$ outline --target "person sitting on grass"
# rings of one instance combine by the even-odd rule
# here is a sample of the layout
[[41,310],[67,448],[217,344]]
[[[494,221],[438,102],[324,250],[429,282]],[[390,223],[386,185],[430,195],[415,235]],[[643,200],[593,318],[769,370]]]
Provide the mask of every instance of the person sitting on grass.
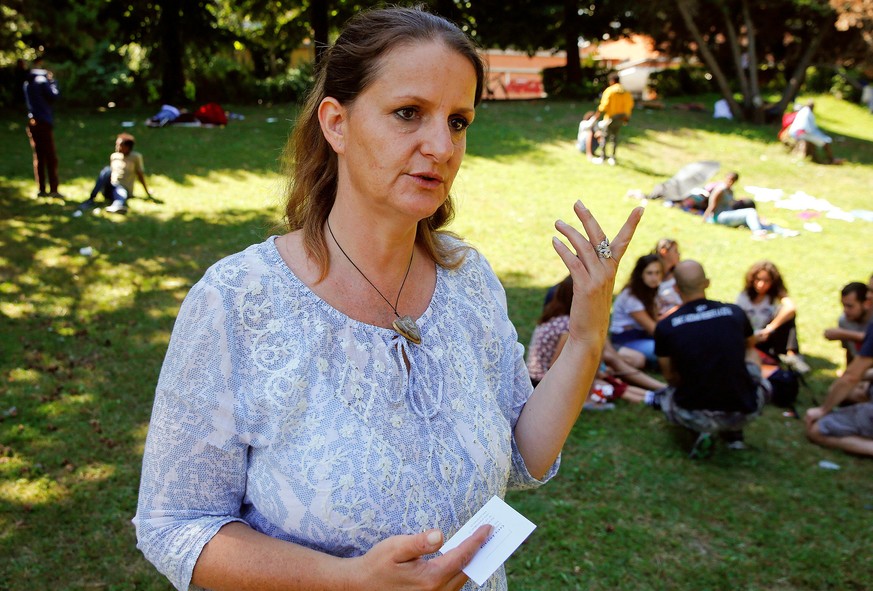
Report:
[[[573,283],[571,275],[567,277],[554,288],[553,296],[546,304],[532,336],[528,352],[527,366],[533,385],[538,385],[561,352],[569,336],[570,313],[573,297]],[[619,398],[625,398],[631,402],[643,402],[647,395],[651,396],[653,390],[666,386],[627,364],[615,351],[611,346],[605,345],[600,366],[589,394],[589,399],[583,407],[587,410],[598,410],[604,408],[613,408],[608,403]],[[627,375],[651,388],[635,386],[623,379]],[[607,359],[620,368],[622,376],[616,375]],[[596,392],[609,392],[608,395],[592,396]]]
[[624,351],[628,349],[642,353],[649,364],[655,364],[657,360],[654,353],[654,343],[653,336],[656,323],[659,317],[658,291],[662,276],[662,268],[657,255],[649,254],[638,259],[627,283],[613,303],[612,318],[610,326],[610,336],[613,346],[624,356]]
[[[827,340],[840,340],[846,350],[847,368],[859,352],[864,339],[866,329],[873,321],[873,276],[870,277],[870,285],[866,285],[860,282],[853,282],[846,285],[841,292],[841,301],[844,312],[838,319],[838,328],[830,328],[825,330],[824,335]],[[846,405],[873,400],[873,368],[864,373],[861,380],[857,385],[846,397],[840,405]],[[841,371],[836,375],[841,376],[843,372]]]
[[603,140],[603,132],[596,125],[595,112],[588,110],[585,114],[579,124],[577,139],[577,146],[580,151],[586,154],[589,161],[593,159],[596,152]]
[[104,211],[112,213],[128,213],[127,201],[133,194],[135,180],[138,179],[144,188],[147,197],[153,198],[146,183],[143,156],[138,152],[134,151],[135,137],[126,133],[122,133],[117,136],[115,144],[115,150],[110,156],[110,164],[103,168],[99,174],[89,198],[77,207],[78,215],[87,210],[96,207],[96,197],[101,193],[110,204]]
[[773,237],[780,235],[788,237],[798,236],[799,232],[767,223],[761,219],[754,204],[751,200],[735,200],[732,187],[738,178],[738,173],[730,172],[723,181],[712,188],[708,193],[703,219],[705,223],[713,223],[730,227],[747,226],[752,232],[753,237],[758,239]]
[[744,287],[735,302],[747,315],[755,332],[756,347],[762,355],[764,363],[778,366],[779,360],[800,373],[806,373],[811,370],[799,352],[796,321],[797,307],[790,297],[780,272],[774,263],[765,260],[754,263],[746,273]]
[[861,282],[850,282],[841,291],[841,302],[843,311],[838,320],[838,328],[829,328],[824,331],[824,336],[827,340],[840,341],[846,352],[846,364],[849,365],[861,346],[866,328],[873,316],[871,309],[871,301],[867,298],[869,287]]
[[812,155],[813,160],[825,164],[842,164],[845,160],[835,158],[831,146],[833,139],[822,131],[817,125],[813,111],[815,106],[813,100],[809,100],[805,105],[798,110],[786,133],[796,141],[804,141],[808,144],[824,152],[823,158],[813,151]]
[[[636,351],[626,350],[624,355],[620,355],[611,343],[607,340],[602,351],[601,360],[606,366],[606,374],[618,378],[630,385],[640,388],[643,392],[660,390],[666,387],[665,383],[644,372],[645,364],[645,357]],[[629,356],[627,353],[635,354],[639,357]]]
[[671,313],[681,304],[681,299],[675,289],[675,279],[673,275],[673,270],[680,260],[681,253],[677,242],[671,238],[660,238],[657,243],[652,253],[657,256],[662,268],[662,279],[658,289],[659,307],[659,312],[661,316]]
[[[561,282],[549,288],[541,316],[535,329],[528,349],[527,366],[534,386],[538,383],[561,351],[568,335],[567,325],[572,297],[572,281],[569,276]],[[644,396],[647,391],[655,391],[665,388],[666,384],[645,373],[646,357],[641,353],[627,348],[620,354],[607,339],[601,354],[601,369],[598,373],[598,378],[615,378],[630,385],[628,400],[633,399],[635,395]]]
[[700,263],[692,260],[679,262],[675,270],[676,288],[684,303],[678,310],[658,323],[655,332],[655,349],[663,374],[670,386],[651,400],[652,406],[659,407],[670,422],[690,429],[699,434],[689,457],[706,457],[713,449],[712,433],[719,433],[731,449],[744,449],[743,427],[760,414],[769,397],[769,383],[761,377],[760,360],[755,352],[753,332],[747,316],[738,306],[707,299],[705,291],[710,284]]
[[738,179],[738,173],[732,171],[727,174],[723,180],[719,181],[713,181],[702,187],[696,187],[690,190],[682,201],[682,206],[689,211],[706,212],[713,201],[724,200],[728,203],[735,204],[732,187]]
[[840,408],[836,407],[846,400],[862,381],[866,373],[873,368],[873,324],[869,324],[866,330],[864,340],[858,353],[840,377],[832,384],[822,405],[808,409],[805,418],[807,436],[813,443],[860,455],[873,456],[873,401],[864,402]]

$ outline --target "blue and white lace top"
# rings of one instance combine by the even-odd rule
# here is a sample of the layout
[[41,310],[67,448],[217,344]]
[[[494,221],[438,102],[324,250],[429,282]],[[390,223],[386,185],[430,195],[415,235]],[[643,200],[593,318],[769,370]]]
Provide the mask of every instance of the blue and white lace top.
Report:
[[[391,330],[355,321],[325,303],[289,270],[271,238],[216,263],[191,290],[180,309],[159,379],[144,457],[136,525],[139,548],[179,590],[189,589],[193,567],[204,545],[224,524],[241,520],[258,531],[340,557],[358,556],[390,535],[418,533],[432,527],[440,528],[448,540],[493,494],[503,497],[508,488],[535,487],[555,475],[559,459],[541,482],[529,474],[514,442],[513,429],[532,388],[517,335],[508,317],[504,290],[486,261],[472,249],[461,267],[453,271],[439,267],[431,304],[419,320],[423,344],[414,346]],[[483,587],[493,591],[507,588],[502,568]]]

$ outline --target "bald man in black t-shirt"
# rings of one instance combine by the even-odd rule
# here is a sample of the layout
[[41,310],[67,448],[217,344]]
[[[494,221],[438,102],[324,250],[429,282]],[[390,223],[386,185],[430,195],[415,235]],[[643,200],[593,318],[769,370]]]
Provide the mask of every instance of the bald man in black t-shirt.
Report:
[[769,383],[762,379],[759,358],[755,352],[753,331],[746,315],[738,306],[706,299],[705,290],[710,285],[701,265],[697,261],[687,260],[678,263],[674,270],[677,291],[684,302],[674,313],[657,324],[655,332],[655,349],[662,371],[670,386],[660,398],[659,403],[668,420],[700,433],[690,457],[701,457],[710,454],[712,446],[711,433],[720,433],[732,449],[744,449],[742,427],[759,415],[769,395]]

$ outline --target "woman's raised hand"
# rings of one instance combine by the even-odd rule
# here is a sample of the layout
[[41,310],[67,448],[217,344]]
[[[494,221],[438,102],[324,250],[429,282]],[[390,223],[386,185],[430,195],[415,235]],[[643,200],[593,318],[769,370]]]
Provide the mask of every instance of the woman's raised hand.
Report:
[[[635,208],[613,240],[609,240],[594,215],[578,200],[574,205],[574,211],[583,226],[587,238],[572,226],[559,219],[554,226],[570,243],[572,250],[557,238],[553,238],[554,248],[565,264],[573,280],[573,294],[569,338],[578,342],[591,341],[601,347],[606,334],[617,268],[621,259],[625,253],[643,213],[643,207]],[[611,256],[606,256],[598,251],[598,247],[611,252]]]
[[443,534],[436,529],[413,535],[399,535],[390,537],[375,545],[365,555],[353,560],[362,562],[352,568],[361,567],[356,577],[363,583],[354,585],[354,589],[379,590],[396,590],[456,591],[462,588],[468,579],[462,570],[486,541],[492,530],[491,526],[483,525],[457,547],[435,558],[425,560],[424,556],[437,552],[443,544]]

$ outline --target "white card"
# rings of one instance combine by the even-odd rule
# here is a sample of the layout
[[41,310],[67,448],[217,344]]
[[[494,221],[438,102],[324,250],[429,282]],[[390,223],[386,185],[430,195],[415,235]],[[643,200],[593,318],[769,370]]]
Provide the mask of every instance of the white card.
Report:
[[492,532],[471,561],[462,571],[478,585],[482,586],[486,581],[506,560],[531,533],[537,526],[530,521],[495,495],[453,536],[444,545],[439,551],[443,554],[456,547],[469,537],[480,525],[488,524],[493,527]]

